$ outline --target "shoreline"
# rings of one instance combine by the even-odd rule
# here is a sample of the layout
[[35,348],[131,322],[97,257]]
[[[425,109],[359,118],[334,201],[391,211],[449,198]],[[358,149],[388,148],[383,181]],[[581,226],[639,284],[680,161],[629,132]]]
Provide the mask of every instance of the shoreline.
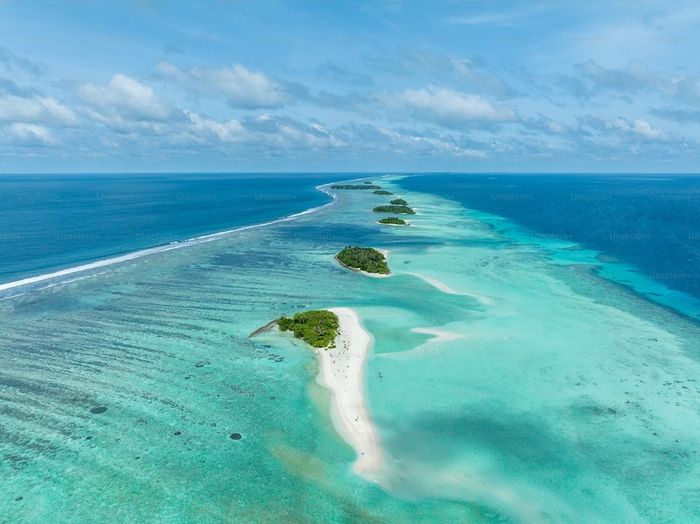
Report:
[[379,224],[383,226],[398,227],[406,227],[410,225],[411,224],[407,221],[406,220],[406,224],[401,224],[383,223],[377,221],[377,224]]
[[[134,260],[148,256],[206,243],[240,232],[264,227],[293,220],[319,211],[336,203],[338,199],[337,194],[330,191],[328,187],[339,182],[333,182],[316,186],[315,189],[330,196],[332,200],[324,204],[266,222],[248,225],[213,233],[203,235],[151,247],[145,248],[115,256],[57,270],[8,282],[0,283],[0,293],[10,290],[57,279],[61,277],[77,274]],[[0,297],[0,299],[13,297],[18,295],[13,295],[9,297]]]
[[378,436],[366,404],[364,375],[365,365],[372,342],[372,337],[363,327],[359,317],[353,309],[345,307],[328,309],[339,317],[339,332],[335,342],[336,348],[316,350],[319,363],[318,383],[328,390],[332,399],[330,413],[334,428],[339,434],[355,451],[356,459],[353,465],[353,472],[371,480],[376,480],[376,476],[381,469],[382,459]]

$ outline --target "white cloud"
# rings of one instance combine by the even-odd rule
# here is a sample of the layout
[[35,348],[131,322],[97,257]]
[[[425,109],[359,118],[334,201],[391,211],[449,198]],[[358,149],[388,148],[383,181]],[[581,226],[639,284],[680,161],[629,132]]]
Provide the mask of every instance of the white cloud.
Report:
[[578,73],[591,82],[592,86],[595,90],[604,90],[606,89],[622,91],[626,93],[632,93],[647,88],[653,89],[662,87],[662,81],[656,74],[652,72],[642,63],[638,61],[632,61],[628,63],[624,69],[608,69],[603,67],[593,60],[587,60],[587,61],[576,65],[575,68]]
[[128,120],[141,120],[160,121],[168,119],[172,113],[171,108],[163,101],[157,95],[151,87],[123,74],[115,74],[107,85],[85,84],[78,89],[78,96],[89,105],[90,116],[107,123],[122,122]]
[[246,132],[242,125],[237,121],[232,119],[227,121],[218,121],[198,114],[193,112],[186,112],[187,116],[193,127],[195,134],[203,138],[210,137],[214,137],[220,141],[225,142],[234,142],[241,141],[245,136]]
[[631,61],[623,68],[606,68],[591,60],[574,65],[576,75],[571,77],[562,77],[562,84],[570,90],[574,96],[583,99],[588,99],[597,95],[603,95],[607,97],[609,92],[617,93],[624,100],[630,103],[636,102],[632,95],[648,94],[655,95],[682,104],[688,104],[696,107],[700,100],[700,77],[692,75],[674,73],[660,70],[656,71],[650,69],[640,61]]
[[186,74],[179,68],[173,64],[165,61],[160,61],[156,66],[157,70],[164,76],[181,80],[186,78]]
[[18,139],[22,142],[30,144],[52,144],[56,142],[50,130],[44,126],[26,123],[13,123],[8,128],[9,132],[14,138]]
[[239,121],[234,119],[226,120],[218,120],[192,112],[186,112],[190,125],[185,130],[185,135],[197,142],[217,141],[228,144],[238,144],[255,148],[259,147],[272,150],[282,150],[298,148],[323,149],[339,147],[343,145],[342,141],[335,137],[331,131],[319,123],[313,122],[309,125],[287,117],[278,117],[266,113]]
[[48,122],[73,123],[76,119],[74,112],[69,108],[51,97],[43,97],[39,96],[25,97],[13,95],[0,95],[0,121],[19,122]]
[[430,87],[421,89],[407,89],[389,100],[389,105],[397,104],[411,110],[419,117],[425,118],[447,126],[455,126],[472,123],[485,122],[511,122],[517,120],[517,114],[512,110],[503,106],[496,106],[478,95],[463,93],[444,88],[437,88]]
[[414,153],[418,152],[432,154],[446,155],[456,157],[462,157],[480,159],[486,158],[486,152],[470,147],[463,147],[451,141],[439,138],[412,133],[400,132],[387,129],[380,129],[380,132],[386,136],[391,142],[393,147],[398,147],[402,149],[407,153]]
[[203,95],[216,98],[222,96],[230,106],[247,109],[273,108],[282,106],[286,98],[284,89],[261,72],[253,71],[239,64],[230,67],[218,68],[195,68],[184,70],[167,62],[160,62],[157,67],[160,73],[168,78],[186,83],[189,88]]
[[490,70],[468,58],[451,56],[437,52],[422,50],[404,51],[398,56],[379,54],[369,57],[369,64],[380,74],[386,75],[388,73],[420,83],[424,83],[459,86],[472,92],[488,94],[500,98],[512,97],[516,93],[500,76],[495,74]]
[[672,137],[669,133],[655,127],[647,121],[640,118],[632,119],[621,117],[609,120],[597,116],[587,115],[579,119],[579,130],[583,137],[601,144],[607,148],[622,147],[634,143],[668,143]]
[[546,134],[547,135],[564,135],[571,132],[571,128],[563,122],[554,119],[540,113],[535,116],[525,119],[524,123],[526,130],[530,130]]
[[666,138],[664,132],[651,126],[650,122],[640,119],[636,119],[632,121],[623,118],[619,118],[607,124],[609,128],[622,130],[644,138],[650,140],[662,140]]

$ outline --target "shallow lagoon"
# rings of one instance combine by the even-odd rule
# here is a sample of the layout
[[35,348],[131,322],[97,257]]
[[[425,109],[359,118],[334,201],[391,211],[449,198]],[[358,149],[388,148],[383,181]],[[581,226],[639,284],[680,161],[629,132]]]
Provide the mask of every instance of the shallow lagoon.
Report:
[[[7,520],[211,522],[292,521],[477,521],[693,521],[700,505],[700,331],[697,324],[591,272],[585,265],[563,263],[555,246],[547,249],[520,233],[516,239],[481,215],[448,200],[381,182],[418,210],[407,228],[380,226],[371,210],[384,196],[343,192],[337,204],[291,222],[243,232],[212,243],[146,257],[82,278],[0,302],[0,354],[4,364],[0,380],[2,449],[0,518]],[[367,396],[389,464],[378,486],[351,475],[353,453],[331,428],[325,391],[315,384],[316,362],[311,352],[286,336],[271,334],[250,341],[247,334],[276,316],[304,308],[354,306],[375,339],[374,356],[367,365]],[[340,269],[331,256],[348,243],[390,249],[391,279],[373,279]],[[443,333],[438,338],[414,328]]]

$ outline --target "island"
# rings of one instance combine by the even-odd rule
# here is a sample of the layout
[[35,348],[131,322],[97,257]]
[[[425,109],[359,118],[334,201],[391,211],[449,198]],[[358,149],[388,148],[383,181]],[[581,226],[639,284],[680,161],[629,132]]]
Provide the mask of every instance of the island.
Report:
[[376,249],[352,246],[348,246],[339,252],[335,257],[338,262],[349,269],[362,271],[367,273],[374,274],[386,275],[390,273],[386,258],[384,254]]
[[339,321],[336,314],[327,310],[312,310],[298,313],[290,317],[281,316],[276,322],[280,330],[293,332],[294,336],[304,341],[313,347],[318,348],[333,348],[335,340],[338,334],[339,326]]
[[390,201],[390,204],[395,205],[407,206],[407,201],[403,199],[399,198],[398,198]]
[[393,195],[393,193],[389,191],[385,190],[376,190],[372,192],[377,195]]
[[405,205],[381,205],[383,206],[378,206],[373,209],[374,212],[382,213],[401,214],[415,214],[415,211],[411,208]]
[[376,429],[368,409],[365,397],[365,365],[372,342],[371,336],[364,328],[356,311],[347,307],[337,307],[326,310],[314,310],[297,313],[290,318],[284,316],[270,322],[252,333],[250,338],[277,328],[281,331],[291,331],[295,336],[313,347],[319,363],[317,382],[327,389],[331,396],[329,408],[333,425],[342,438],[355,450],[356,456],[353,471],[375,482],[383,460]]
[[378,190],[382,187],[369,183],[371,184],[348,184],[332,185],[330,189],[343,190]]
[[382,224],[397,225],[408,225],[408,223],[404,220],[400,218],[396,217],[386,217],[388,218],[383,218],[378,221],[378,222]]

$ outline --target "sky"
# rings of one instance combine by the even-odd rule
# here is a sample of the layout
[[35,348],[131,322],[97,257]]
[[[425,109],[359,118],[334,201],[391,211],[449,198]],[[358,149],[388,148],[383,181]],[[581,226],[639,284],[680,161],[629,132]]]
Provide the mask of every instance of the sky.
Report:
[[699,172],[700,155],[700,2],[679,0],[595,1],[419,1],[129,0],[0,0],[0,172],[295,171],[615,172]]

